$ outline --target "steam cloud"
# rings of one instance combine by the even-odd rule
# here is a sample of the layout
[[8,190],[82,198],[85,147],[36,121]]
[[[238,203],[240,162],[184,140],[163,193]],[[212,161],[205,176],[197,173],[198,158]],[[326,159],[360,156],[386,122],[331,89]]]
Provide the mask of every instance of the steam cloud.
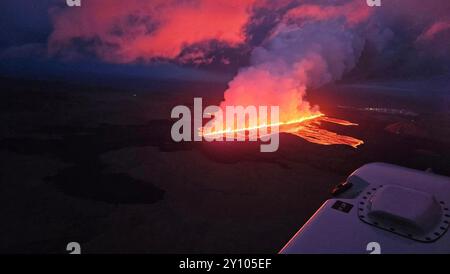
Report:
[[276,28],[263,45],[255,48],[252,53],[250,67],[242,69],[238,74],[229,84],[229,88],[225,93],[225,100],[222,104],[222,108],[228,105],[264,105],[268,106],[275,105],[280,106],[280,121],[287,121],[318,112],[318,107],[311,107],[305,98],[307,88],[313,88],[341,78],[347,72],[354,68],[363,50],[364,40],[356,29],[357,25],[367,19],[370,14],[369,8],[354,1],[342,6],[323,7],[316,5],[307,5],[294,9],[287,13]]

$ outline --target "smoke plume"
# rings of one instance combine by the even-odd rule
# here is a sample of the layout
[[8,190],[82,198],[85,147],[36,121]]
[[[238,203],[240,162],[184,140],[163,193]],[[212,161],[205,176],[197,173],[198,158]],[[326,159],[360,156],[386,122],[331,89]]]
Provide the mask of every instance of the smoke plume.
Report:
[[364,38],[358,29],[360,24],[366,21],[370,14],[369,8],[360,1],[354,1],[341,6],[304,5],[289,11],[262,45],[254,49],[251,56],[251,66],[240,70],[238,74],[229,84],[222,107],[229,105],[263,105],[268,106],[275,105],[280,107],[280,121],[287,121],[314,114],[318,111],[318,107],[313,107],[305,100],[306,90],[340,79],[344,74],[355,67],[360,56],[364,45]]

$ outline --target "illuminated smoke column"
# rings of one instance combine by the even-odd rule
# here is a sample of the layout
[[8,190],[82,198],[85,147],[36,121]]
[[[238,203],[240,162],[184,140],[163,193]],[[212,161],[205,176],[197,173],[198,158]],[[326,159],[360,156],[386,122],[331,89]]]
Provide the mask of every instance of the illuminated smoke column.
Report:
[[311,106],[305,99],[306,89],[316,87],[341,78],[343,74],[353,68],[361,52],[362,42],[343,26],[333,22],[321,23],[307,23],[301,27],[283,26],[268,40],[266,45],[255,49],[252,54],[252,66],[242,69],[236,77],[229,83],[229,87],[225,94],[225,100],[222,105],[276,105],[280,106],[280,120],[285,121],[301,116],[316,113],[318,109]]
[[[260,46],[254,49],[251,56],[251,66],[241,69],[237,76],[230,82],[224,96],[225,100],[221,103],[221,107],[241,105],[246,106],[279,106],[281,122],[289,123],[303,117],[313,116],[321,113],[317,106],[313,106],[305,99],[307,88],[314,88],[339,79],[347,72],[355,67],[363,49],[364,39],[357,34],[355,28],[370,15],[366,7],[354,2],[342,6],[323,7],[312,5],[302,6],[287,13],[282,21],[275,29],[268,39]],[[330,122],[345,125],[354,125],[345,121],[329,119],[314,119],[301,126],[295,124],[279,129],[283,131],[293,133],[310,141],[322,144],[347,144],[355,147],[363,142],[347,136],[340,136],[334,133],[319,128],[320,122]]]

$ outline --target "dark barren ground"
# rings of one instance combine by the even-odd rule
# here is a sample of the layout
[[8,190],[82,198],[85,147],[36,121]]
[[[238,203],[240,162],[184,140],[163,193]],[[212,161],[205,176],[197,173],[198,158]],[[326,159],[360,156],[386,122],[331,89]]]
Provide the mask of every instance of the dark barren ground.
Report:
[[[261,154],[257,143],[172,143],[170,136],[170,110],[176,104],[192,105],[194,96],[202,96],[207,103],[217,105],[227,84],[153,82],[145,89],[125,90],[54,83],[1,79],[0,108],[0,252],[31,253],[64,253],[67,242],[76,241],[82,244],[82,252],[208,253],[276,253],[328,197],[330,188],[346,178],[349,173],[365,163],[382,161],[419,169],[431,168],[437,173],[450,176],[450,102],[448,98],[448,81],[436,82],[372,84],[368,86],[343,84],[327,87],[310,93],[310,100],[321,105],[322,110],[331,116],[359,123],[359,127],[342,127],[327,125],[330,129],[366,140],[366,144],[357,149],[340,146],[319,146],[290,135],[281,135],[279,152]],[[362,111],[357,109],[366,106],[405,109],[416,112],[417,116]]]

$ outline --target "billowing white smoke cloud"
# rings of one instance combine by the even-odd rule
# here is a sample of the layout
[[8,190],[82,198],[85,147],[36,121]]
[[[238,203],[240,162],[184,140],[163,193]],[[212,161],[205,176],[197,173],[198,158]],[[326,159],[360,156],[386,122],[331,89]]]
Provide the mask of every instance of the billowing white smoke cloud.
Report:
[[[339,79],[356,65],[364,46],[364,38],[358,34],[357,25],[347,19],[351,17],[352,21],[356,16],[349,16],[349,10],[338,7],[322,8],[318,6],[309,6],[305,10],[311,13],[300,12],[299,17],[320,17],[320,20],[292,20],[292,14],[288,14],[289,21],[281,23],[263,45],[255,48],[252,53],[251,60],[251,66],[240,70],[238,74],[229,84],[222,107],[229,105],[263,105],[267,106],[276,105],[280,107],[280,121],[286,121],[312,114],[318,111],[317,107],[313,107],[305,100],[306,90],[310,88],[314,88]],[[344,10],[345,14],[339,12]]]

